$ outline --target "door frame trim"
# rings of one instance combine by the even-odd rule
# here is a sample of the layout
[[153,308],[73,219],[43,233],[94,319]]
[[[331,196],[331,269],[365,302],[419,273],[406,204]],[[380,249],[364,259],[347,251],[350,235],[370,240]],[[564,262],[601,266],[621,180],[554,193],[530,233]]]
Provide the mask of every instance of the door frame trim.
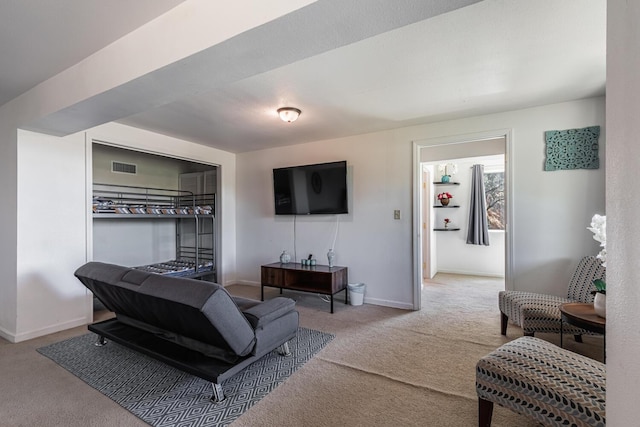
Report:
[[422,282],[422,241],[423,237],[421,225],[422,221],[421,160],[421,148],[453,144],[466,143],[488,139],[505,138],[505,201],[506,211],[505,244],[505,289],[513,289],[513,253],[514,229],[513,186],[514,188],[512,165],[513,150],[512,149],[513,129],[499,129],[459,135],[454,135],[413,141],[413,257],[413,310],[421,310]]

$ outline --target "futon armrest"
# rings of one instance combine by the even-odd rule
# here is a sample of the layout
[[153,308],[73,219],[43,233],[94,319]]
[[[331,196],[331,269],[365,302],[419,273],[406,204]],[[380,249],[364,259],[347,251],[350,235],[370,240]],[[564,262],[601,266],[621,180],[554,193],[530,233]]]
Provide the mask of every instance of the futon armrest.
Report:
[[281,297],[277,297],[255,305],[243,311],[243,313],[254,329],[257,329],[279,318],[289,312],[294,310],[295,305],[295,301],[289,298]]

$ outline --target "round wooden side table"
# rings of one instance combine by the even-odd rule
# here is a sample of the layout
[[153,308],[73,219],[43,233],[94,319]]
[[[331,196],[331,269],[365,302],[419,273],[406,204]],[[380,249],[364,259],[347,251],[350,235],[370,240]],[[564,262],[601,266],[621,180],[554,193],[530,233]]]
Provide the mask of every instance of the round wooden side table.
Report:
[[564,322],[570,325],[582,328],[591,332],[603,334],[604,339],[603,345],[604,347],[604,360],[606,363],[606,319],[599,316],[595,313],[594,306],[592,303],[565,303],[560,305],[561,321],[560,346],[563,347],[563,328]]

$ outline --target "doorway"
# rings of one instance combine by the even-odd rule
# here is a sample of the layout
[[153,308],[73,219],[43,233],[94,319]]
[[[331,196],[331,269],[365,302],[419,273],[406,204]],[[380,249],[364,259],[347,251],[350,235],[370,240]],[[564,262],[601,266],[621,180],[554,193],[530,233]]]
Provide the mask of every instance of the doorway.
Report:
[[[511,177],[510,163],[511,130],[500,130],[491,132],[414,141],[414,284],[414,309],[419,310],[421,306],[422,283],[425,278],[431,278],[438,272],[493,276],[504,275],[506,288],[511,289],[512,238]],[[469,208],[470,166],[477,163],[486,165],[485,174],[500,171],[504,180],[503,199],[504,216],[501,230],[493,231],[495,246],[489,250],[471,245],[466,245],[466,234]],[[443,207],[436,197],[441,193],[451,194],[453,202]],[[499,264],[495,265],[495,256],[489,252],[500,251]],[[445,173],[449,182],[442,182]],[[470,261],[465,267],[464,260]]]
[[[444,159],[433,162],[422,163],[422,168],[432,170],[433,180],[423,182],[423,223],[423,251],[433,256],[424,257],[423,268],[423,278],[430,279],[437,273],[448,273],[478,276],[504,277],[505,256],[504,233],[505,218],[504,199],[504,153],[484,156]],[[470,212],[469,206],[473,165],[482,165],[483,169],[489,246],[466,244]],[[504,139],[495,140],[497,149],[504,146]],[[428,158],[430,149],[423,148],[423,158]],[[448,182],[442,182],[444,176]]]

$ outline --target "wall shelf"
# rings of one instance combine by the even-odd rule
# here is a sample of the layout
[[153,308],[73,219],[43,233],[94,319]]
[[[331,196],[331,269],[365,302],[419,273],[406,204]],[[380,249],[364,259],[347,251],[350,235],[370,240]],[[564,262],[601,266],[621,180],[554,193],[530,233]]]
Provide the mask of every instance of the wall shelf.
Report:
[[458,182],[433,182],[434,185],[460,185],[460,183]]
[[460,206],[458,205],[449,205],[445,206],[435,205],[432,207],[437,208],[460,208]]
[[458,231],[461,229],[459,228],[435,228],[432,230],[437,231]]

